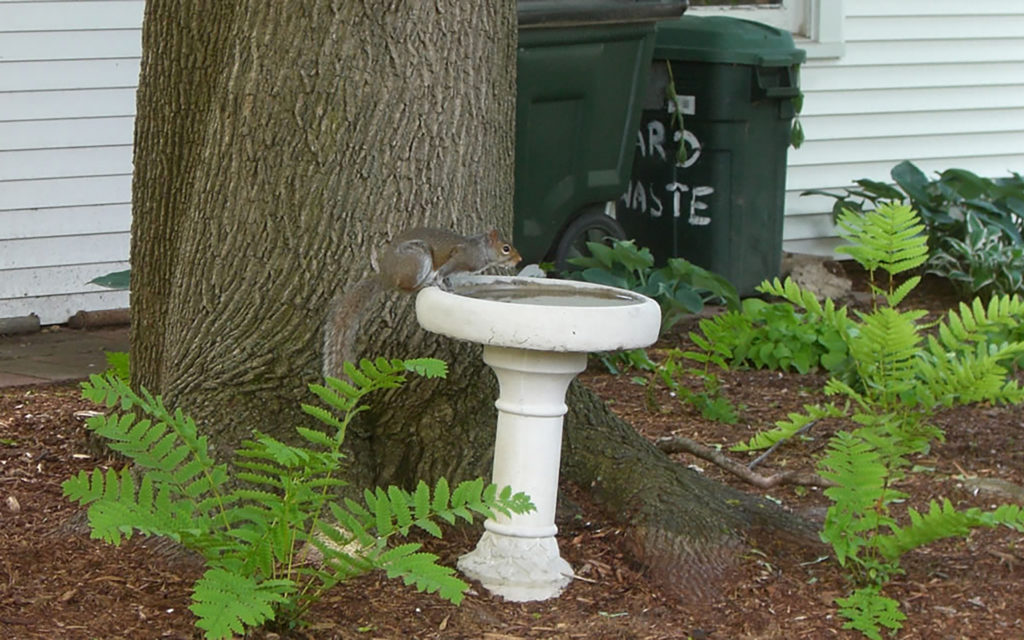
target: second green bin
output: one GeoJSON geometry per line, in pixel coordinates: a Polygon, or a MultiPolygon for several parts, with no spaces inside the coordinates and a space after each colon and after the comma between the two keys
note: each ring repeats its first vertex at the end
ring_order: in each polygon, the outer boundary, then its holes
{"type": "Polygon", "coordinates": [[[741,294],[749,294],[762,279],[778,275],[781,253],[787,152],[795,100],[799,95],[798,66],[805,58],[805,51],[796,48],[789,33],[762,24],[733,18],[688,16],[658,23],[652,73],[637,140],[637,148],[630,185],[617,204],[617,217],[627,235],[650,249],[660,263],[671,257],[681,257],[727,277],[741,294]],[[685,145],[685,154],[679,155],[680,144],[685,145]]]}

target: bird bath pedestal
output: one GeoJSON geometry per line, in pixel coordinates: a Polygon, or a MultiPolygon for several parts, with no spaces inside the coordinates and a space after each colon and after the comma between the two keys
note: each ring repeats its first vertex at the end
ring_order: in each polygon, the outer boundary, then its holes
{"type": "Polygon", "coordinates": [[[656,340],[660,325],[660,309],[653,300],[630,291],[573,281],[487,276],[454,278],[451,292],[434,287],[422,290],[416,298],[417,319],[426,330],[484,345],[483,360],[494,370],[500,386],[492,482],[529,494],[537,510],[509,517],[500,515],[485,522],[485,531],[475,549],[458,560],[458,568],[493,593],[513,601],[544,600],[558,596],[572,578],[572,568],[559,554],[554,521],[566,390],[575,376],[586,368],[587,353],[646,347],[656,340]]]}

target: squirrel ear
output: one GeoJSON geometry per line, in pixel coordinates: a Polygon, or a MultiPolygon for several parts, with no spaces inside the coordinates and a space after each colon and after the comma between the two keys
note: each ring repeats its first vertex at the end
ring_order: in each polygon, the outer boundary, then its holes
{"type": "Polygon", "coordinates": [[[498,233],[496,229],[493,229],[488,232],[488,236],[491,242],[497,242],[499,239],[498,233]]]}

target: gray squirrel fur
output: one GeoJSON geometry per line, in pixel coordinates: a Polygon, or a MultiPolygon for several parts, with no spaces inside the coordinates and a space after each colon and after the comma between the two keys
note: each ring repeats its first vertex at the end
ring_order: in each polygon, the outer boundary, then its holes
{"type": "Polygon", "coordinates": [[[353,361],[355,344],[363,321],[377,296],[385,289],[414,293],[427,286],[445,286],[445,279],[452,275],[478,273],[493,266],[513,266],[521,260],[521,256],[511,244],[501,239],[496,230],[469,236],[438,228],[421,227],[408,230],[395,237],[383,250],[378,260],[379,272],[361,280],[353,286],[337,290],[331,301],[324,327],[322,372],[325,376],[338,377],[343,376],[343,362],[353,361]]]}

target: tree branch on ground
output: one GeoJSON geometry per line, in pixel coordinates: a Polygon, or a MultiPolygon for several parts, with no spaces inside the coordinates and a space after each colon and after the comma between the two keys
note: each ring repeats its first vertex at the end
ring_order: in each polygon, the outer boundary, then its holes
{"type": "Polygon", "coordinates": [[[792,471],[785,471],[766,476],[752,470],[748,467],[733,460],[718,450],[682,436],[661,437],[655,443],[658,448],[667,454],[686,452],[713,463],[748,483],[763,489],[767,489],[786,484],[806,486],[829,487],[835,484],[815,473],[792,471]]]}

